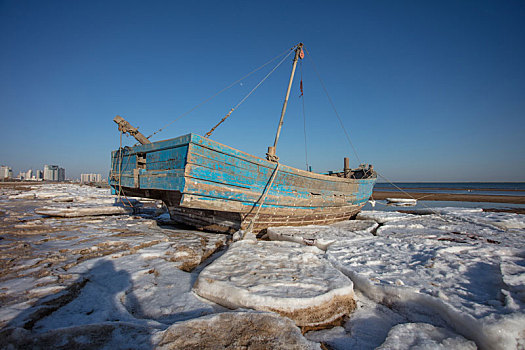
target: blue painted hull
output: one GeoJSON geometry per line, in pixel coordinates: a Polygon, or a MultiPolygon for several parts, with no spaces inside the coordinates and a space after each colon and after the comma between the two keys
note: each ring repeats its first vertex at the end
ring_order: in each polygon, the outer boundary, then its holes
{"type": "MultiPolygon", "coordinates": [[[[110,184],[116,192],[120,188],[125,195],[162,199],[167,205],[173,220],[202,229],[221,232],[231,232],[246,228],[255,215],[256,209],[275,169],[277,164],[194,134],[189,134],[173,139],[112,151],[110,184]]],[[[354,179],[318,174],[286,166],[281,164],[254,223],[253,230],[257,232],[270,226],[324,224],[348,219],[356,214],[369,199],[376,180],[375,176],[364,179],[354,179]]]]}

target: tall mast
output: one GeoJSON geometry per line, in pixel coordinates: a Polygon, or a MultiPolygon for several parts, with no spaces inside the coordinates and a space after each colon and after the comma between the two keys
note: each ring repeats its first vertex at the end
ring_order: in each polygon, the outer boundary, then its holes
{"type": "Polygon", "coordinates": [[[299,43],[295,49],[295,55],[293,61],[292,70],[287,90],[285,98],[283,105],[279,123],[273,146],[268,147],[267,159],[274,162],[278,162],[279,158],[276,154],[276,148],[284,118],[291,89],[298,59],[304,57],[303,49],[303,44],[299,43]]]}

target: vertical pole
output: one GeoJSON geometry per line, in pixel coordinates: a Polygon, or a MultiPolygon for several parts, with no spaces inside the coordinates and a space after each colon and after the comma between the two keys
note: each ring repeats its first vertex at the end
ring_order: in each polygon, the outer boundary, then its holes
{"type": "Polygon", "coordinates": [[[295,50],[295,55],[293,61],[292,70],[287,90],[285,98],[283,105],[279,123],[273,146],[268,147],[267,159],[271,161],[278,161],[278,157],[276,155],[276,148],[277,144],[280,134],[281,128],[283,124],[283,121],[287,106],[288,101],[293,80],[298,59],[302,50],[303,44],[299,43],[295,50]]]}
{"type": "Polygon", "coordinates": [[[344,176],[345,178],[349,177],[350,169],[349,163],[349,159],[350,158],[346,157],[344,159],[344,176]]]}

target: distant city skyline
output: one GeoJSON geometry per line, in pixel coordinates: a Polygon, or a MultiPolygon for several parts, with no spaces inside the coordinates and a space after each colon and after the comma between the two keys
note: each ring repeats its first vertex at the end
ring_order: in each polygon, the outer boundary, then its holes
{"type": "Polygon", "coordinates": [[[78,177],[66,177],[66,170],[58,165],[49,165],[45,164],[40,170],[33,167],[26,170],[22,170],[18,171],[18,175],[15,176],[12,167],[6,165],[0,164],[0,180],[5,179],[14,179],[38,181],[45,180],[50,181],[54,181],[77,180],[81,182],[101,182],[106,180],[103,175],[99,173],[83,173],[78,177]]]}
{"type": "MultiPolygon", "coordinates": [[[[352,167],[369,162],[380,174],[378,181],[525,181],[525,68],[525,24],[525,2],[520,0],[467,2],[450,0],[435,2],[401,1],[345,2],[297,1],[232,2],[112,1],[106,2],[32,1],[5,1],[0,3],[0,121],[2,128],[0,162],[12,167],[14,175],[42,164],[61,164],[72,178],[80,178],[81,173],[109,174],[111,151],[119,149],[120,137],[112,118],[120,114],[147,136],[164,127],[163,131],[150,139],[156,141],[194,132],[203,135],[229,112],[276,65],[275,61],[187,115],[187,111],[298,42],[303,42],[309,54],[299,63],[277,151],[282,163],[304,170],[307,162],[315,173],[342,170],[344,157],[350,157],[352,167]],[[339,124],[339,116],[357,151],[356,157],[339,124]],[[304,95],[299,99],[301,79],[304,95]],[[323,94],[325,86],[331,100],[323,94]],[[325,85],[318,81],[317,72],[325,85]]],[[[273,142],[291,66],[290,57],[213,133],[213,140],[262,158],[273,142]]],[[[123,137],[123,146],[135,144],[133,138],[123,137]]]]}

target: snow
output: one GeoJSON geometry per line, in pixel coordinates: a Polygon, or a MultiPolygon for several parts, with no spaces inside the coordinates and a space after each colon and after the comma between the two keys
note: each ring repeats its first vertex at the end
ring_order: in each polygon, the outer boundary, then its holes
{"type": "Polygon", "coordinates": [[[202,330],[200,341],[195,334],[186,339],[220,344],[234,330],[239,342],[261,334],[274,334],[266,348],[287,348],[279,344],[299,344],[297,348],[319,348],[319,342],[333,349],[415,348],[518,349],[525,348],[525,215],[485,212],[478,208],[447,207],[411,210],[411,214],[392,211],[362,211],[358,220],[320,226],[270,228],[268,232],[269,241],[231,243],[229,236],[183,229],[172,225],[168,215],[160,203],[133,197],[134,214],[72,217],[52,217],[35,213],[36,208],[51,208],[58,211],[92,211],[107,207],[121,208],[122,203],[106,189],[68,184],[38,184],[25,191],[2,188],[0,199],[0,327],[0,347],[29,348],[76,348],[89,344],[96,348],[152,349],[161,343],[167,348],[175,347],[190,330],[202,330]],[[343,297],[345,309],[329,303],[334,296],[343,297]],[[327,329],[309,330],[309,326],[327,323],[327,329]],[[308,342],[293,323],[302,327],[308,342]]]}

